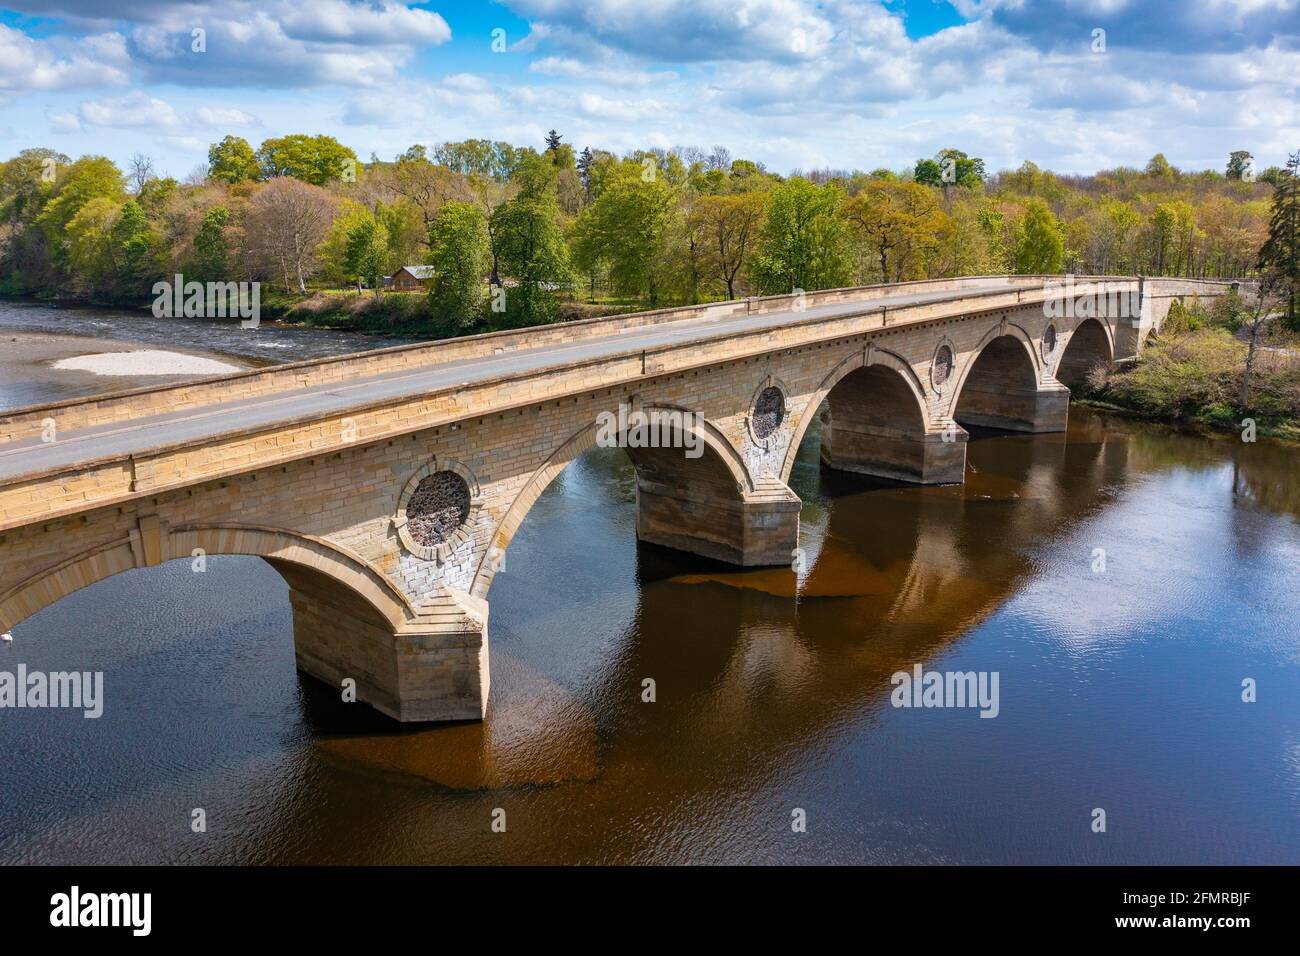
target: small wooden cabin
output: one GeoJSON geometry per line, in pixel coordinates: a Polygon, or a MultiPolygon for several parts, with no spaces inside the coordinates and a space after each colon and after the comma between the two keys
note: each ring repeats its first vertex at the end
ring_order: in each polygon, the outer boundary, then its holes
{"type": "Polygon", "coordinates": [[[407,265],[396,271],[391,278],[391,288],[400,291],[417,291],[430,287],[436,271],[433,266],[423,265],[407,265]]]}

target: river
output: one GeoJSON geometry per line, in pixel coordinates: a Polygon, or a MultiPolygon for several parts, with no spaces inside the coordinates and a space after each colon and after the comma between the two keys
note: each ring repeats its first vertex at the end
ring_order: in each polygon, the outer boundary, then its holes
{"type": "MultiPolygon", "coordinates": [[[[125,573],[76,593],[21,624],[0,654],[0,669],[103,670],[106,705],[97,721],[73,711],[0,710],[0,862],[119,863],[1300,863],[1300,448],[1196,436],[1074,407],[1066,435],[973,434],[964,487],[920,488],[835,474],[818,466],[816,428],[807,435],[790,483],[801,498],[805,570],[734,571],[635,541],[633,471],[621,450],[597,448],[572,464],[542,496],[516,537],[491,592],[492,701],[485,723],[432,728],[401,727],[295,672],[287,586],[259,559],[214,556],[200,575],[185,561],[125,573]],[[976,709],[892,707],[890,676],[920,664],[927,670],[997,673],[998,716],[985,720],[976,709]],[[192,832],[195,809],[203,809],[207,832],[192,832]],[[1258,700],[1243,702],[1243,681],[1254,681],[1258,700]],[[644,679],[655,681],[655,702],[642,701],[644,679]],[[507,832],[491,828],[499,809],[507,832]]],[[[173,346],[255,363],[392,343],[284,329],[186,328],[169,340],[168,327],[118,313],[38,319],[24,306],[0,305],[0,332],[99,334],[118,342],[173,346]]],[[[29,360],[7,366],[0,395],[45,402],[122,382],[71,380],[29,360]]]]}

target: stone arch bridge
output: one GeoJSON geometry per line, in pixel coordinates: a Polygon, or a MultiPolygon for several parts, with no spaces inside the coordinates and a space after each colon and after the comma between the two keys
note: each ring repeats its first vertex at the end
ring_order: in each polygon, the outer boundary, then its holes
{"type": "MultiPolygon", "coordinates": [[[[0,415],[0,632],[73,591],[129,569],[220,553],[264,557],[289,583],[299,669],[334,684],[352,678],[359,699],[402,721],[481,719],[488,697],[488,591],[505,552],[532,505],[566,464],[602,439],[602,424],[637,419],[662,422],[660,447],[627,447],[637,472],[637,536],[739,566],[788,565],[798,543],[800,499],[786,485],[799,444],[816,415],[822,414],[822,458],[830,468],[921,483],[964,480],[966,424],[1031,432],[1063,431],[1067,423],[1069,388],[1097,364],[1133,358],[1149,334],[1159,330],[1172,302],[1223,293],[1226,283],[1170,279],[975,277],[765,297],[399,347],[17,410],[0,415]]],[[[644,446],[629,430],[604,428],[603,439],[644,446]]]]}

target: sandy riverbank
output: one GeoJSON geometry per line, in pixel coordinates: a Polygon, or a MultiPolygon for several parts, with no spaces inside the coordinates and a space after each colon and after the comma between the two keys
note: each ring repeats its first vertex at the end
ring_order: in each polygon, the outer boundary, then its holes
{"type": "Polygon", "coordinates": [[[77,336],[0,330],[0,409],[53,402],[71,398],[238,371],[253,365],[238,359],[173,349],[160,349],[124,341],[77,336]]]}

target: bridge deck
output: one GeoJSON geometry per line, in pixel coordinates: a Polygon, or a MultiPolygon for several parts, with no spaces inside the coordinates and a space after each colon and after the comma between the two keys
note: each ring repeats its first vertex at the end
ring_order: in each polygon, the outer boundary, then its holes
{"type": "Polygon", "coordinates": [[[0,485],[19,476],[68,470],[81,464],[204,439],[230,432],[344,412],[358,406],[572,364],[667,346],[687,344],[700,338],[773,329],[797,322],[871,314],[884,308],[932,304],[968,298],[992,291],[1007,292],[1007,286],[991,280],[988,286],[971,286],[956,290],[905,293],[882,298],[727,318],[691,318],[599,336],[578,342],[518,349],[502,355],[430,364],[425,367],[288,390],[270,395],[216,403],[208,406],[59,432],[55,442],[44,442],[38,437],[17,439],[0,444],[0,485]]]}

